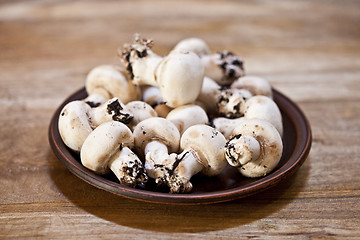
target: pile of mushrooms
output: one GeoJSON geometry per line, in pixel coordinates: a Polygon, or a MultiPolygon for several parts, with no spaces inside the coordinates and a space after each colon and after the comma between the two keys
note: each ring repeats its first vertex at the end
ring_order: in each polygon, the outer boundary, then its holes
{"type": "Polygon", "coordinates": [[[82,165],[100,175],[113,173],[121,184],[132,187],[146,186],[149,180],[154,181],[160,190],[166,189],[169,193],[190,193],[193,187],[191,181],[192,176],[199,174],[212,177],[221,174],[226,166],[236,167],[240,174],[246,177],[256,178],[264,176],[274,170],[281,158],[283,149],[282,137],[283,131],[281,112],[273,100],[272,88],[265,79],[254,76],[246,76],[242,60],[232,52],[224,51],[213,53],[205,41],[197,38],[182,39],[164,58],[152,51],[153,41],[136,36],[133,43],[127,44],[119,51],[121,65],[100,65],[91,70],[87,76],[85,86],[88,95],[85,99],[73,101],[66,104],[60,113],[58,125],[61,138],[67,147],[79,155],[82,165]]]}

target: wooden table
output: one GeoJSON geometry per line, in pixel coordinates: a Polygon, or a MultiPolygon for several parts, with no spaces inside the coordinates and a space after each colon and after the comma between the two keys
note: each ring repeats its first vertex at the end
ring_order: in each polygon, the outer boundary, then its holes
{"type": "Polygon", "coordinates": [[[0,180],[0,239],[166,239],[360,239],[360,44],[360,1],[144,1],[4,1],[0,2],[0,180]],[[136,32],[155,40],[154,51],[164,56],[180,39],[195,36],[205,39],[214,51],[228,49],[243,57],[247,73],[264,77],[277,89],[295,101],[305,113],[312,125],[313,141],[310,155],[298,172],[288,181],[257,195],[230,202],[200,206],[177,206],[147,203],[119,197],[93,187],[76,177],[55,157],[49,146],[47,133],[50,120],[54,111],[65,98],[84,85],[85,77],[89,70],[100,64],[118,63],[117,49],[131,40],[136,32]]]}

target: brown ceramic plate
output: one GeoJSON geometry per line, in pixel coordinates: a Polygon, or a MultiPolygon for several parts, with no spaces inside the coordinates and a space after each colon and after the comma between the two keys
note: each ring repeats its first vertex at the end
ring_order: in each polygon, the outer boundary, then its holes
{"type": "Polygon", "coordinates": [[[165,192],[161,192],[155,189],[154,184],[150,181],[147,185],[136,188],[131,188],[126,186],[120,185],[112,174],[104,176],[100,176],[82,166],[78,155],[69,150],[64,144],[61,139],[58,128],[58,117],[63,106],[70,101],[82,99],[87,96],[85,89],[83,88],[73,94],[64,101],[54,114],[49,127],[49,141],[52,149],[57,157],[73,174],[92,185],[104,190],[121,196],[144,201],[161,203],[178,204],[198,204],[220,202],[228,201],[247,196],[260,192],[273,186],[282,181],[297,171],[306,159],[309,153],[311,146],[312,138],[310,126],[305,116],[295,103],[279,92],[274,89],[274,99],[281,111],[283,119],[284,134],[283,138],[284,146],[284,150],[283,155],[276,169],[268,175],[262,178],[250,179],[242,177],[235,168],[229,166],[218,176],[212,178],[197,175],[192,178],[193,188],[193,192],[186,194],[170,194],[165,192]]]}

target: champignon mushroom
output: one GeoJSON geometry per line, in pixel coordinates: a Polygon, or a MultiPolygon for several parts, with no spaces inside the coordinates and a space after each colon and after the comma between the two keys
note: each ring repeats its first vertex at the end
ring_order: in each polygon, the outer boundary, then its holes
{"type": "Polygon", "coordinates": [[[88,114],[91,110],[91,107],[83,101],[78,100],[76,101],[72,101],[65,105],[61,111],[58,122],[58,126],[60,135],[65,145],[75,152],[80,152],[83,143],[87,137],[92,131],[93,129],[89,120],[88,114]]]}
{"type": "Polygon", "coordinates": [[[174,46],[174,50],[180,50],[191,51],[197,54],[198,56],[209,55],[211,52],[209,48],[209,47],[205,41],[199,38],[186,38],[188,39],[184,39],[177,43],[175,47],[174,46]]]}
{"type": "Polygon", "coordinates": [[[205,106],[205,111],[209,114],[214,114],[216,111],[216,103],[217,103],[219,99],[218,99],[221,92],[221,86],[212,79],[208,77],[205,76],[203,80],[202,88],[198,97],[197,100],[203,106],[205,106]]]}
{"type": "Polygon", "coordinates": [[[116,121],[127,123],[131,120],[133,116],[127,111],[124,106],[117,98],[114,98],[109,100],[105,103],[97,107],[92,108],[87,104],[83,101],[78,100],[70,102],[63,107],[60,114],[58,124],[60,135],[66,146],[76,152],[80,152],[83,143],[87,137],[96,127],[102,123],[115,120],[116,121]]]}
{"type": "Polygon", "coordinates": [[[156,112],[150,105],[145,102],[141,101],[132,101],[124,105],[127,107],[126,108],[133,117],[132,119],[127,125],[130,129],[134,130],[135,126],[140,122],[146,119],[153,117],[157,117],[157,113],[156,112]]]}
{"type": "Polygon", "coordinates": [[[95,107],[103,103],[107,100],[116,97],[124,103],[140,99],[140,91],[139,87],[134,84],[127,76],[125,69],[119,66],[111,65],[101,65],[92,69],[88,74],[86,78],[85,88],[89,96],[85,100],[90,106],[95,107]]]}
{"type": "Polygon", "coordinates": [[[250,120],[245,120],[234,129],[232,133],[233,137],[226,143],[226,159],[230,165],[237,167],[240,173],[245,176],[255,178],[264,176],[273,170],[277,165],[281,158],[283,149],[283,145],[281,137],[279,133],[273,125],[266,121],[258,119],[252,119],[250,120]]]}
{"type": "Polygon", "coordinates": [[[205,76],[209,77],[213,79],[221,85],[228,85],[238,78],[245,75],[243,65],[243,61],[237,56],[230,52],[225,50],[217,53],[211,53],[210,49],[205,41],[201,39],[197,38],[188,38],[179,42],[173,49],[176,50],[180,50],[191,51],[195,53],[200,57],[203,64],[205,68],[205,76]]]}
{"type": "Polygon", "coordinates": [[[282,116],[280,111],[276,103],[270,98],[265,96],[259,95],[251,97],[247,100],[244,106],[244,118],[247,119],[261,119],[269,122],[270,123],[277,129],[281,136],[283,135],[283,131],[282,116]]]}
{"type": "Polygon", "coordinates": [[[234,81],[231,85],[231,88],[246,89],[252,93],[252,95],[263,95],[272,98],[273,95],[271,86],[268,81],[267,81],[263,78],[256,76],[243,76],[234,81]]]}
{"type": "Polygon", "coordinates": [[[151,51],[152,44],[152,40],[141,39],[137,37],[134,44],[125,47],[125,49],[122,53],[123,60],[134,82],[139,85],[145,84],[159,87],[164,101],[169,107],[175,107],[186,104],[191,103],[195,101],[200,92],[204,75],[204,68],[199,57],[195,53],[188,51],[173,51],[167,56],[163,58],[159,57],[151,51]]]}
{"type": "Polygon", "coordinates": [[[206,111],[209,115],[219,115],[228,117],[235,118],[239,117],[243,115],[242,107],[245,101],[253,95],[245,89],[223,89],[220,85],[210,78],[204,77],[202,88],[200,93],[197,99],[197,104],[204,107],[206,111]]]}
{"type": "Polygon", "coordinates": [[[226,139],[229,139],[230,136],[235,127],[241,123],[244,119],[244,117],[243,117],[232,119],[227,118],[223,117],[212,118],[212,126],[213,126],[219,131],[223,134],[226,139]]]}
{"type": "Polygon", "coordinates": [[[232,53],[227,51],[222,51],[214,54],[204,55],[200,58],[205,68],[205,76],[209,77],[213,79],[221,85],[229,85],[238,78],[244,76],[245,74],[243,65],[243,61],[238,57],[232,53]]]}
{"type": "Polygon", "coordinates": [[[201,90],[204,74],[204,69],[199,57],[195,53],[188,51],[172,51],[160,64],[156,72],[156,74],[161,94],[166,105],[173,107],[181,106],[182,105],[192,103],[196,100],[201,90]]]}
{"type": "Polygon", "coordinates": [[[131,131],[127,126],[122,123],[113,121],[102,124],[92,131],[83,143],[80,154],[81,163],[87,168],[98,174],[106,174],[111,170],[119,180],[121,184],[133,187],[138,184],[142,184],[146,182],[148,177],[142,163],[135,153],[131,152],[134,143],[134,139],[131,131]]]}
{"type": "Polygon", "coordinates": [[[170,121],[175,124],[175,125],[178,129],[180,133],[181,134],[188,128],[193,125],[200,124],[208,124],[209,120],[207,115],[205,111],[200,106],[193,104],[190,104],[186,105],[180,106],[172,110],[167,114],[166,119],[170,121]]]}
{"type": "Polygon", "coordinates": [[[154,86],[146,85],[147,86],[142,86],[142,100],[144,101],[153,107],[158,116],[161,117],[166,118],[167,115],[173,108],[165,104],[164,100],[163,99],[159,88],[154,86]]]}
{"type": "Polygon", "coordinates": [[[178,156],[177,165],[168,184],[170,188],[170,193],[177,193],[188,192],[192,190],[192,184],[190,180],[192,176],[200,172],[205,175],[210,176],[218,175],[224,169],[227,164],[225,157],[225,149],[226,139],[219,131],[207,125],[201,124],[189,127],[182,135],[180,145],[183,152],[178,156]]]}
{"type": "Polygon", "coordinates": [[[141,85],[142,98],[141,100],[145,102],[154,108],[156,106],[164,102],[159,88],[154,86],[148,85],[143,85],[142,87],[141,85]]]}
{"type": "Polygon", "coordinates": [[[174,124],[168,120],[159,117],[155,117],[144,120],[136,125],[133,133],[135,140],[135,148],[138,155],[145,158],[145,166],[148,176],[154,179],[159,186],[166,185],[170,176],[177,156],[175,153],[178,151],[180,142],[180,133],[174,124]]]}
{"type": "Polygon", "coordinates": [[[224,134],[226,138],[231,137],[230,133],[235,126],[240,123],[245,119],[259,119],[264,120],[272,124],[278,131],[281,136],[283,135],[282,115],[277,105],[271,98],[262,95],[258,95],[252,97],[245,101],[245,102],[242,106],[240,113],[241,113],[241,117],[231,119],[219,117],[212,120],[214,127],[224,134]]]}

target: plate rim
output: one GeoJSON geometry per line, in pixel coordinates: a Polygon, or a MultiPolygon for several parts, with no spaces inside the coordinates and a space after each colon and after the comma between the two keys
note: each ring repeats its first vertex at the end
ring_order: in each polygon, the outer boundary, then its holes
{"type": "Polygon", "coordinates": [[[56,156],[66,167],[72,173],[84,181],[98,188],[120,196],[132,199],[154,203],[177,204],[185,205],[190,204],[205,204],[229,201],[249,196],[273,187],[296,172],[307,158],[311,148],[312,140],[312,134],[310,124],[304,113],[295,103],[282,93],[273,88],[274,102],[279,102],[286,103],[286,109],[280,108],[282,114],[286,114],[296,128],[296,144],[288,160],[280,167],[266,176],[255,181],[239,187],[211,192],[175,194],[157,192],[125,186],[102,177],[87,169],[73,157],[70,151],[62,141],[58,129],[58,118],[63,107],[69,102],[73,100],[82,99],[86,97],[86,91],[84,86],[67,97],[57,109],[52,116],[48,130],[48,139],[52,150],[56,156]],[[61,148],[68,150],[65,153],[61,148]]]}

